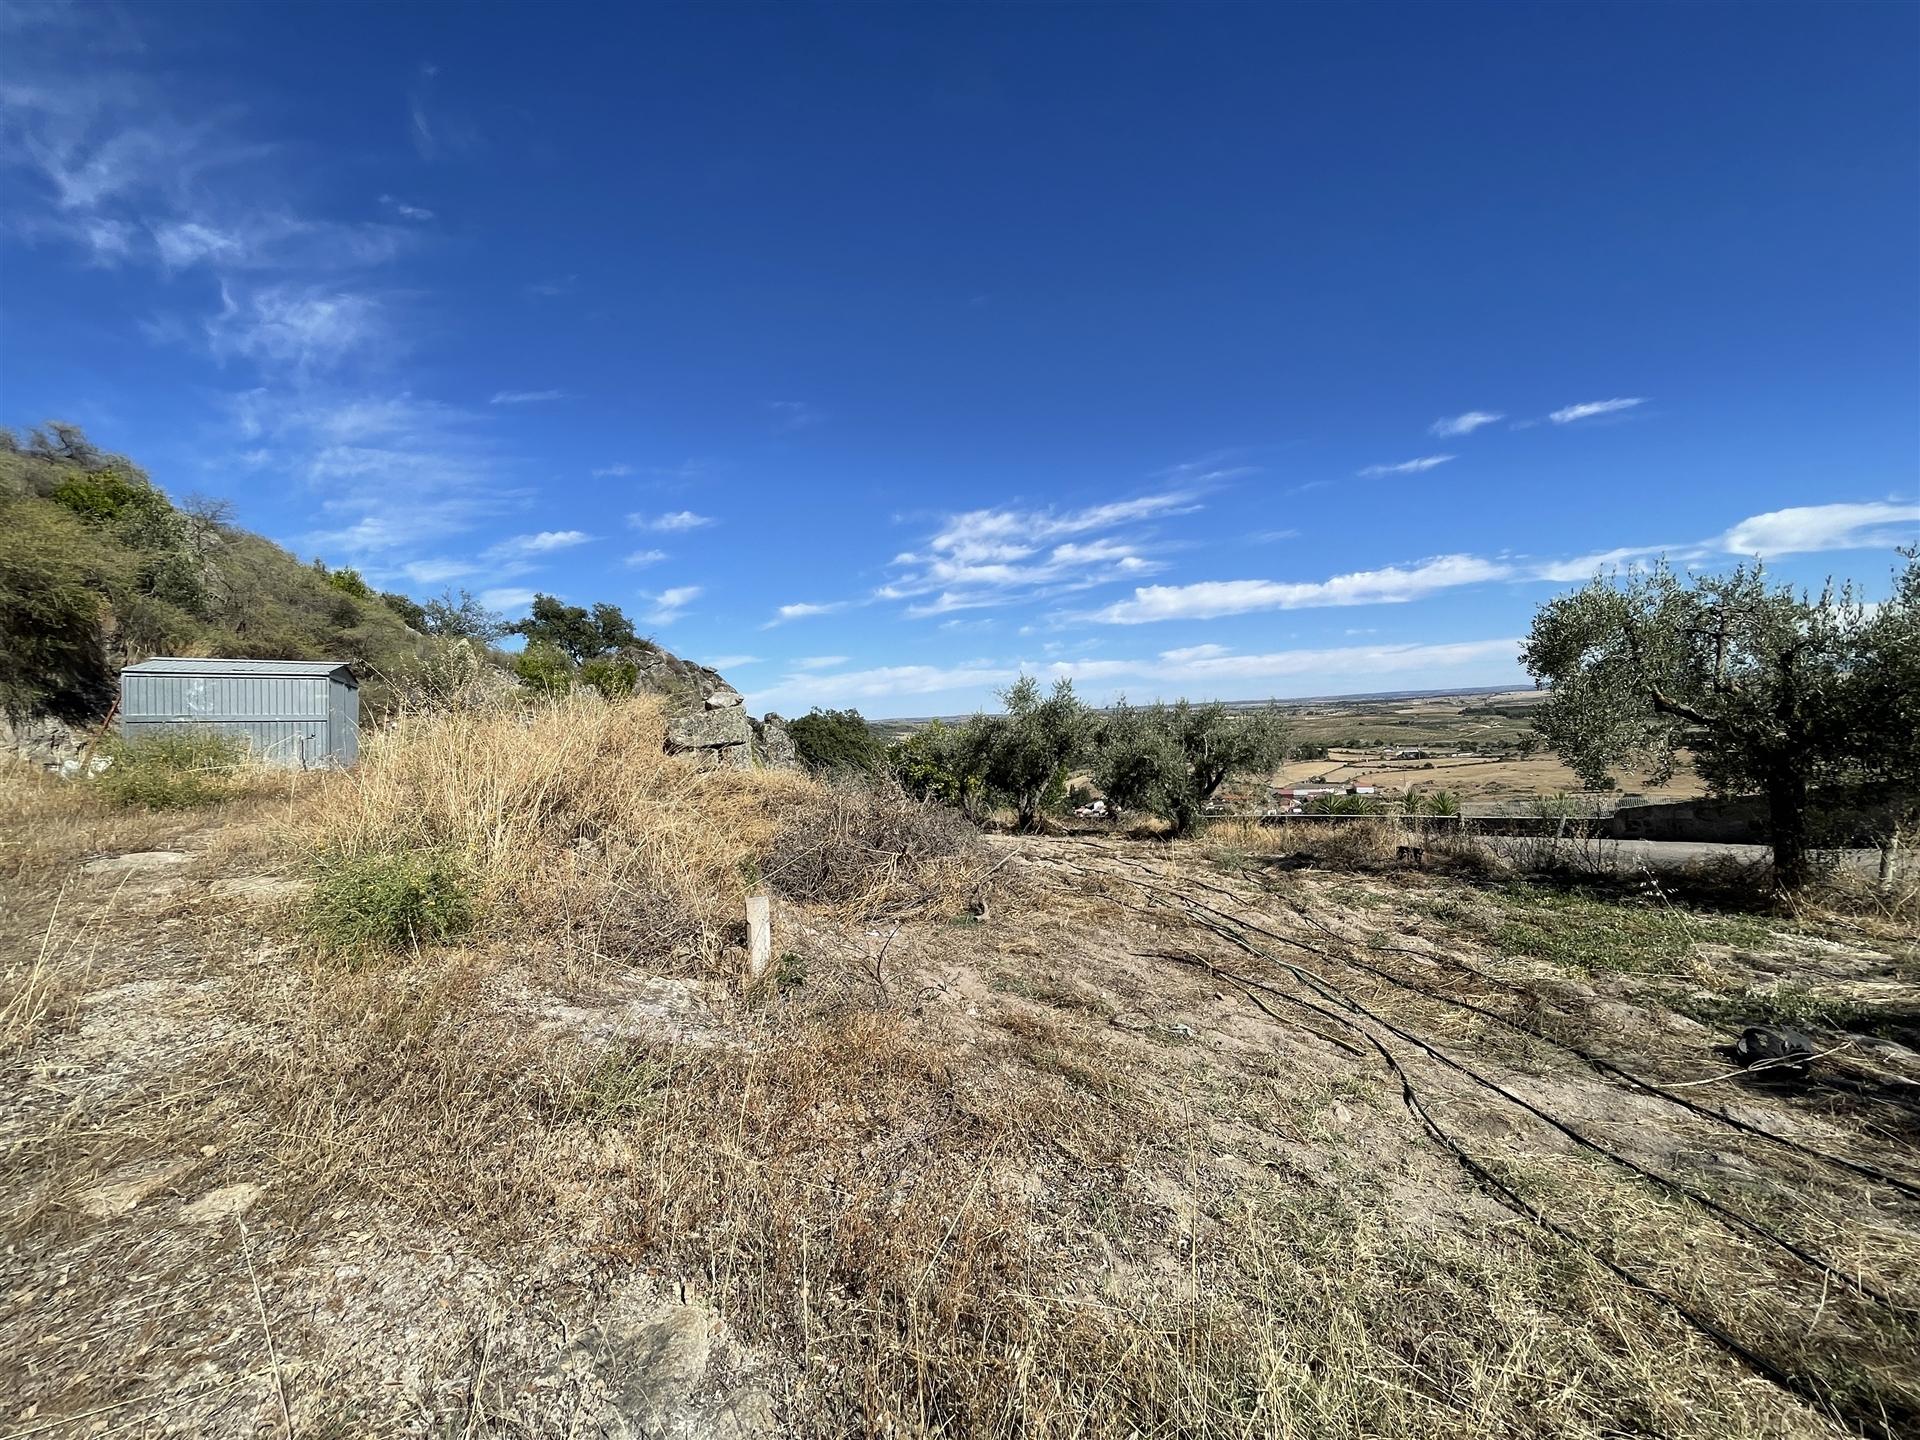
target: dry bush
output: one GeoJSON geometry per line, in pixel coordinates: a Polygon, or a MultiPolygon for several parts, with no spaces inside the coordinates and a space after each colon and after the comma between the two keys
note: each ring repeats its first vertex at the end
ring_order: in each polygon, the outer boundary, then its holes
{"type": "Polygon", "coordinates": [[[957,811],[934,802],[915,800],[893,780],[844,775],[831,780],[788,816],[775,838],[765,867],[768,884],[791,899],[833,906],[850,914],[868,917],[951,916],[964,910],[978,895],[991,867],[990,855],[977,830],[957,811]]]}
{"type": "Polygon", "coordinates": [[[574,950],[622,958],[642,955],[694,964],[714,961],[739,913],[749,881],[784,816],[815,791],[811,782],[794,775],[702,769],[663,753],[664,717],[652,699],[608,700],[578,693],[524,710],[415,711],[366,736],[358,767],[317,787],[286,833],[293,849],[331,860],[432,850],[456,860],[471,879],[476,928],[481,935],[540,939],[574,950]]]}

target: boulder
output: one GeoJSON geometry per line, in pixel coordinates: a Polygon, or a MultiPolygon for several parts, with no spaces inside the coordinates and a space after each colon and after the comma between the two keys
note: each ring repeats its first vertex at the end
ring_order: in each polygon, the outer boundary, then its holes
{"type": "Polygon", "coordinates": [[[724,684],[705,697],[704,705],[707,710],[718,710],[742,706],[744,702],[743,697],[729,686],[724,684]]]}
{"type": "Polygon", "coordinates": [[[743,708],[736,706],[669,716],[665,746],[669,753],[693,755],[704,762],[727,768],[752,768],[751,748],[753,732],[743,708]]]}
{"type": "Polygon", "coordinates": [[[753,723],[755,760],[762,769],[791,770],[800,768],[797,752],[783,720],[778,714],[770,712],[763,719],[753,723]]]}

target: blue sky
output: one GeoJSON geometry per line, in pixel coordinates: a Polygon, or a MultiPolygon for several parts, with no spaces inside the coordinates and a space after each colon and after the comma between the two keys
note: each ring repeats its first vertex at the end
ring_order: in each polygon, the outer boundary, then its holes
{"type": "Polygon", "coordinates": [[[1531,609],[1595,567],[1659,553],[1714,567],[1759,553],[1787,580],[1851,577],[1884,591],[1894,544],[1920,537],[1920,11],[1909,5],[913,6],[110,6],[0,3],[0,421],[76,420],[173,490],[230,496],[244,525],[418,597],[465,585],[512,612],[536,591],[621,604],[671,649],[721,666],[761,709],[851,703],[876,716],[971,709],[1019,671],[1073,675],[1089,695],[1255,697],[1511,682],[1531,609]]]}

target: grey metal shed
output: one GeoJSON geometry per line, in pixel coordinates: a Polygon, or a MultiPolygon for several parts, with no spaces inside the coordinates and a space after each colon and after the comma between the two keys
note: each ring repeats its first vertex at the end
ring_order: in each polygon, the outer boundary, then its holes
{"type": "Polygon", "coordinates": [[[354,763],[358,747],[358,685],[347,663],[336,661],[259,660],[158,657],[121,670],[120,730],[127,737],[205,725],[243,739],[258,758],[270,764],[303,768],[354,763]]]}

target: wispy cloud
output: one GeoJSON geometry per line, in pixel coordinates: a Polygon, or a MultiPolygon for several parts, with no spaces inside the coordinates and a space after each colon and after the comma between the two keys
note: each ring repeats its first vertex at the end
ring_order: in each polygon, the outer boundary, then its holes
{"type": "Polygon", "coordinates": [[[217,357],[241,356],[261,364],[285,366],[304,374],[335,368],[354,355],[388,339],[388,330],[381,304],[370,295],[287,282],[249,289],[231,284],[221,286],[222,310],[207,320],[205,329],[210,349],[217,357]]]}
{"type": "Polygon", "coordinates": [[[471,562],[426,559],[418,551],[520,507],[528,497],[491,446],[473,415],[411,396],[261,386],[229,398],[227,404],[232,430],[251,448],[270,441],[286,476],[312,486],[327,522],[302,538],[305,545],[323,553],[378,564],[461,565],[460,574],[476,573],[471,562]]]}
{"type": "Polygon", "coordinates": [[[669,558],[668,552],[658,549],[650,548],[634,551],[624,557],[623,563],[629,567],[642,568],[662,562],[669,558]]]}
{"type": "Polygon", "coordinates": [[[683,510],[650,517],[639,513],[629,514],[628,521],[633,528],[667,533],[686,532],[710,526],[718,522],[712,517],[701,515],[689,510],[683,510]]]}
{"type": "Polygon", "coordinates": [[[402,219],[417,223],[429,222],[436,218],[433,210],[404,202],[389,194],[384,194],[379,197],[380,204],[402,219]]]}
{"type": "Polygon", "coordinates": [[[1398,463],[1370,465],[1356,472],[1360,477],[1367,478],[1420,473],[1431,470],[1457,457],[1449,454],[1441,454],[1422,457],[1398,463]]]}
{"type": "Polygon", "coordinates": [[[1154,474],[1152,478],[1175,485],[1186,491],[1199,491],[1260,473],[1262,467],[1239,461],[1240,452],[1228,450],[1216,452],[1198,459],[1169,466],[1154,474]]]}
{"type": "Polygon", "coordinates": [[[401,390],[385,378],[410,326],[401,323],[410,291],[374,281],[373,272],[428,241],[427,232],[389,196],[380,221],[307,213],[302,171],[279,146],[248,133],[249,115],[233,109],[182,110],[191,91],[158,88],[139,71],[109,68],[117,56],[138,51],[134,26],[115,21],[130,43],[106,47],[99,17],[91,17],[84,52],[34,36],[30,24],[8,30],[9,77],[0,96],[0,171],[30,222],[18,231],[32,243],[68,245],[97,264],[144,267],[197,282],[155,288],[165,309],[142,327],[159,343],[189,346],[249,372],[225,402],[232,451],[210,464],[237,468],[268,452],[278,478],[312,487],[320,518],[300,543],[397,577],[404,562],[436,575],[468,574],[470,562],[434,559],[419,552],[518,507],[526,497],[474,416],[401,390]]]}
{"type": "Polygon", "coordinates": [[[846,601],[830,602],[797,602],[779,606],[773,618],[761,626],[762,629],[770,629],[789,622],[837,612],[848,608],[854,602],[846,601]]]}
{"type": "Polygon", "coordinates": [[[803,671],[817,671],[835,668],[845,664],[849,657],[840,655],[802,657],[789,662],[792,668],[803,671]]]}
{"type": "Polygon", "coordinates": [[[651,602],[651,607],[644,616],[646,623],[664,625],[673,624],[704,591],[698,584],[671,588],[641,597],[651,602]]]}
{"type": "Polygon", "coordinates": [[[1554,424],[1562,425],[1631,409],[1645,403],[1644,397],[1618,398],[1574,404],[1551,412],[1548,418],[1554,424]]]}
{"type": "Polygon", "coordinates": [[[526,287],[527,293],[534,297],[544,299],[558,298],[572,293],[577,289],[579,277],[576,273],[530,282],[526,287]]]}
{"type": "Polygon", "coordinates": [[[531,605],[536,595],[535,591],[514,587],[497,587],[482,590],[477,597],[482,605],[490,610],[511,614],[525,609],[531,605]]]}
{"type": "Polygon", "coordinates": [[[1456,416],[1439,419],[1429,427],[1429,433],[1437,437],[1446,438],[1468,435],[1479,428],[1496,423],[1505,417],[1502,413],[1473,410],[1456,416]]]}
{"type": "Polygon", "coordinates": [[[723,671],[763,663],[761,657],[749,654],[728,654],[714,657],[704,662],[712,668],[723,671]]]}
{"type": "Polygon", "coordinates": [[[1731,528],[1720,538],[1719,547],[1729,554],[1781,555],[1857,549],[1884,548],[1920,543],[1920,506],[1910,502],[1880,501],[1787,508],[1750,517],[1731,528]]]}
{"type": "Polygon", "coordinates": [[[493,405],[517,405],[549,402],[567,398],[564,391],[550,389],[534,391],[499,391],[494,394],[489,403],[493,405]]]}
{"type": "Polygon", "coordinates": [[[1313,583],[1260,580],[1205,581],[1186,585],[1137,587],[1132,598],[1095,611],[1089,618],[1108,624],[1132,624],[1184,619],[1195,620],[1266,611],[1405,602],[1461,585],[1508,578],[1513,573],[1511,565],[1468,555],[1439,556],[1411,566],[1353,572],[1313,583]]]}
{"type": "Polygon", "coordinates": [[[615,463],[606,466],[592,469],[590,473],[595,478],[610,478],[625,477],[633,474],[633,467],[625,463],[615,463]]]}

